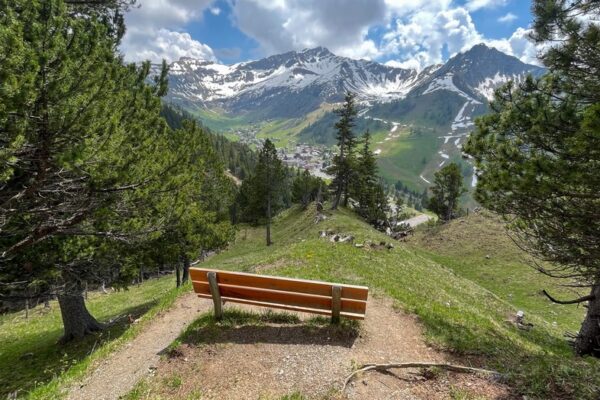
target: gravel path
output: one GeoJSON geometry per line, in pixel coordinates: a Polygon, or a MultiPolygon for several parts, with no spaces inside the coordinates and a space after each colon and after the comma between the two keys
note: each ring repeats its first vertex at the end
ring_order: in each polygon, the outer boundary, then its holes
{"type": "MultiPolygon", "coordinates": [[[[437,351],[425,342],[420,324],[415,316],[396,309],[389,298],[370,298],[366,316],[358,336],[340,336],[326,326],[310,328],[307,324],[285,324],[269,323],[257,325],[241,324],[216,330],[210,327],[200,328],[179,347],[175,355],[161,359],[154,376],[148,380],[144,398],[187,399],[201,395],[202,400],[239,400],[278,399],[296,392],[308,399],[337,399],[359,400],[399,399],[442,400],[454,398],[453,390],[462,390],[474,398],[510,400],[508,387],[471,374],[441,374],[437,379],[426,379],[416,370],[397,370],[387,374],[372,372],[360,376],[349,386],[344,394],[337,393],[345,376],[357,365],[373,362],[440,362],[455,361],[447,354],[437,351]]],[[[265,309],[228,304],[226,308],[233,307],[258,311],[265,309]]],[[[298,314],[302,320],[312,316],[304,314],[298,314]]]]}
{"type": "Polygon", "coordinates": [[[117,399],[121,396],[127,394],[139,380],[149,373],[150,369],[158,364],[160,354],[169,344],[175,340],[186,326],[198,317],[199,313],[207,311],[210,307],[210,302],[200,302],[194,293],[186,293],[178,298],[172,307],[154,320],[135,338],[118,351],[110,355],[90,374],[81,382],[70,390],[67,399],[74,400],[103,399],[101,400],[117,399]]]}
{"type": "MultiPolygon", "coordinates": [[[[398,370],[388,374],[368,373],[357,378],[343,394],[336,393],[344,377],[357,365],[369,362],[452,361],[447,354],[437,351],[426,344],[417,318],[395,308],[391,300],[384,298],[370,298],[365,319],[358,336],[338,335],[327,326],[311,328],[304,324],[288,324],[240,325],[218,330],[200,328],[195,335],[201,342],[187,339],[178,349],[177,355],[161,358],[162,351],[177,338],[182,330],[202,313],[212,309],[212,300],[198,299],[192,292],[179,297],[173,307],[155,319],[131,342],[99,364],[87,378],[71,389],[67,399],[118,399],[130,392],[138,381],[147,377],[150,387],[147,398],[189,399],[201,393],[202,399],[225,400],[276,398],[299,391],[309,399],[398,399],[441,400],[453,398],[453,390],[464,390],[475,398],[496,399],[511,399],[509,388],[475,375],[463,374],[442,374],[439,378],[425,379],[414,370],[398,370]],[[173,376],[178,377],[178,385],[169,385],[173,376]]],[[[226,304],[226,308],[235,307],[260,312],[266,310],[254,307],[226,304]]],[[[298,314],[302,320],[312,316],[298,314]]]]}
{"type": "Polygon", "coordinates": [[[432,217],[426,214],[423,214],[416,216],[401,222],[403,222],[408,223],[411,227],[415,227],[422,224],[427,222],[432,219],[432,217]]]}

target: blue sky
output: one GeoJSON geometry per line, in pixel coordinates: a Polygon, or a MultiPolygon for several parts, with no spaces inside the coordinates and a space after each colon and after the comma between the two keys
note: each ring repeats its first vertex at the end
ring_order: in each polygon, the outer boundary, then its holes
{"type": "Polygon", "coordinates": [[[536,62],[536,48],[527,38],[527,30],[532,21],[529,1],[519,0],[137,0],[141,7],[131,10],[127,17],[128,31],[121,48],[127,58],[134,61],[149,59],[156,62],[164,58],[171,62],[183,56],[207,59],[227,64],[254,59],[287,51],[319,46],[325,46],[337,54],[354,58],[364,58],[404,67],[420,67],[445,61],[449,57],[478,43],[484,42],[528,62],[536,62]]]}

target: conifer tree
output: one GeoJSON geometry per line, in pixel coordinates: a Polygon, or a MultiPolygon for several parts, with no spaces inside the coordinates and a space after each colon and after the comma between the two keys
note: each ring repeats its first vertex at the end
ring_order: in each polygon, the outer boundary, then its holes
{"type": "Polygon", "coordinates": [[[285,192],[288,190],[287,185],[286,172],[281,161],[278,157],[276,149],[271,141],[267,139],[259,153],[258,157],[258,161],[254,175],[244,181],[240,190],[239,201],[243,213],[247,221],[255,223],[264,223],[266,227],[266,243],[268,247],[272,244],[271,235],[271,224],[272,218],[285,204],[284,200],[285,192]]]}
{"type": "Polygon", "coordinates": [[[475,158],[479,178],[475,197],[480,203],[504,216],[521,247],[553,266],[537,266],[540,271],[552,277],[568,279],[570,285],[589,288],[588,295],[566,301],[558,300],[547,294],[550,300],[565,304],[587,303],[586,316],[574,341],[575,352],[580,355],[590,354],[600,357],[600,221],[597,214],[600,209],[600,102],[600,2],[593,0],[535,0],[532,5],[535,18],[533,38],[546,50],[540,55],[549,73],[538,79],[530,78],[518,84],[509,84],[496,92],[491,114],[477,120],[477,128],[464,150],[475,158]]]}
{"type": "Polygon", "coordinates": [[[352,130],[355,125],[354,121],[357,114],[355,106],[355,95],[349,92],[345,96],[344,104],[341,109],[336,111],[341,119],[334,125],[337,131],[336,136],[338,152],[333,158],[331,167],[327,171],[334,176],[331,186],[334,192],[332,209],[337,209],[343,197],[343,206],[348,205],[350,187],[354,172],[354,163],[355,159],[354,152],[356,145],[356,139],[352,130]]]}
{"type": "MultiPolygon", "coordinates": [[[[140,257],[148,246],[144,245],[164,232],[165,224],[178,209],[169,206],[177,200],[177,196],[196,184],[199,191],[206,187],[199,179],[205,177],[201,138],[192,128],[173,133],[160,116],[160,96],[166,93],[166,65],[152,86],[147,84],[151,65],[125,65],[116,50],[120,35],[114,33],[112,23],[99,14],[74,12],[61,0],[0,0],[0,57],[4,57],[0,71],[0,264],[0,279],[4,282],[23,282],[28,287],[37,282],[45,282],[58,297],[65,330],[64,341],[103,328],[86,309],[82,293],[86,281],[105,280],[124,285],[138,274],[140,257]]],[[[195,215],[196,223],[210,215],[200,207],[195,215]]]]}
{"type": "Polygon", "coordinates": [[[358,213],[370,223],[374,224],[378,221],[385,220],[388,207],[384,188],[379,181],[377,162],[375,156],[371,150],[370,144],[371,138],[368,129],[363,136],[363,147],[361,148],[359,156],[355,163],[355,171],[352,182],[352,195],[358,202],[358,213]]]}
{"type": "Polygon", "coordinates": [[[319,190],[323,183],[320,178],[312,176],[308,170],[305,170],[301,172],[299,170],[297,175],[293,181],[292,188],[292,200],[297,203],[300,203],[305,210],[308,207],[309,203],[316,200],[319,190]]]}
{"type": "Polygon", "coordinates": [[[429,200],[429,209],[437,214],[441,221],[448,221],[456,217],[458,210],[460,196],[467,190],[464,187],[462,174],[459,165],[455,163],[450,163],[434,174],[434,182],[431,188],[432,196],[429,200]]]}

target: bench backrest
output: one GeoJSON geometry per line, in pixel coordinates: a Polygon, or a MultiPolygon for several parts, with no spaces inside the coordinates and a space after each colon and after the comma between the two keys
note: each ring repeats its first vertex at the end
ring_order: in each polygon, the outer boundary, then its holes
{"type": "Polygon", "coordinates": [[[221,300],[254,305],[325,315],[336,315],[338,308],[340,316],[355,319],[364,319],[369,288],[362,286],[346,285],[317,281],[287,278],[246,273],[199,268],[190,268],[190,274],[194,289],[199,297],[208,298],[213,298],[209,281],[209,272],[215,274],[221,300]]]}

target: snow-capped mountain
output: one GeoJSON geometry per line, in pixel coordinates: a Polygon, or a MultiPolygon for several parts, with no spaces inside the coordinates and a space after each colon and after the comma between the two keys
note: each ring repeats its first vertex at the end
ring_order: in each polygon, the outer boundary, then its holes
{"type": "MultiPolygon", "coordinates": [[[[387,121],[392,130],[399,122],[430,127],[438,136],[439,144],[438,151],[428,159],[425,171],[418,178],[423,182],[429,185],[433,172],[442,167],[454,156],[460,156],[465,141],[473,129],[475,117],[488,111],[488,101],[492,100],[496,88],[509,81],[522,81],[529,74],[536,76],[543,74],[545,70],[537,66],[525,64],[516,58],[481,44],[463,53],[459,53],[417,85],[402,99],[380,104],[375,104],[365,111],[365,117],[387,121]]],[[[472,186],[476,185],[476,175],[472,173],[472,186]]]]}
{"type": "Polygon", "coordinates": [[[543,68],[533,65],[525,64],[515,57],[503,53],[496,49],[488,47],[484,44],[479,44],[464,53],[460,53],[448,60],[446,64],[439,68],[425,81],[415,88],[413,95],[426,94],[441,88],[454,91],[468,98],[482,100],[492,100],[495,89],[509,81],[521,82],[529,74],[536,76],[540,75],[544,72],[543,68]]]}
{"type": "MultiPolygon", "coordinates": [[[[248,130],[228,128],[231,133],[253,137],[265,121],[279,121],[299,142],[329,145],[334,144],[336,115],[331,112],[329,107],[323,107],[321,113],[313,114],[308,125],[304,117],[324,104],[341,102],[346,91],[354,92],[361,103],[355,129],[360,133],[368,129],[379,134],[387,131],[386,137],[374,143],[376,156],[386,160],[388,179],[411,179],[414,187],[430,184],[434,172],[452,160],[461,160],[462,146],[474,127],[474,118],[489,110],[488,105],[496,88],[510,80],[521,81],[529,74],[542,75],[544,68],[526,64],[516,58],[481,44],[454,56],[442,65],[433,65],[421,70],[396,68],[371,61],[351,59],[335,55],[323,47],[271,56],[260,60],[230,65],[186,58],[170,64],[168,100],[194,111],[202,107],[212,112],[204,114],[203,122],[208,126],[219,130],[242,115],[248,130]],[[414,169],[414,165],[406,166],[398,152],[413,145],[406,132],[418,142],[427,135],[427,148],[423,150],[422,172],[412,178],[406,171],[414,169]],[[387,146],[395,141],[407,140],[406,146],[387,146]],[[431,136],[439,144],[431,148],[431,136]]],[[[476,175],[471,173],[472,185],[476,182],[476,175]]]]}
{"type": "Polygon", "coordinates": [[[227,66],[213,62],[184,58],[170,65],[170,88],[168,100],[187,106],[202,106],[210,108],[218,108],[234,113],[258,111],[262,114],[281,117],[300,116],[317,108],[324,102],[336,102],[341,101],[345,92],[350,91],[358,94],[360,100],[369,101],[387,101],[404,97],[410,90],[424,81],[441,66],[432,66],[420,71],[390,67],[376,62],[351,59],[334,55],[323,46],[298,52],[293,51],[259,60],[227,66]]]}
{"type": "Polygon", "coordinates": [[[452,58],[445,65],[433,65],[422,70],[396,68],[365,60],[356,60],[335,55],[325,48],[319,47],[298,52],[292,51],[255,61],[226,65],[208,61],[184,58],[170,65],[170,88],[167,100],[188,107],[202,107],[219,109],[232,114],[256,113],[257,117],[299,117],[317,108],[324,102],[332,103],[341,101],[345,92],[350,91],[358,95],[359,100],[371,102],[387,102],[411,96],[426,94],[439,89],[452,87],[463,95],[477,101],[491,100],[494,89],[509,80],[522,80],[528,73],[539,74],[543,69],[525,64],[515,58],[481,44],[452,58]]]}

